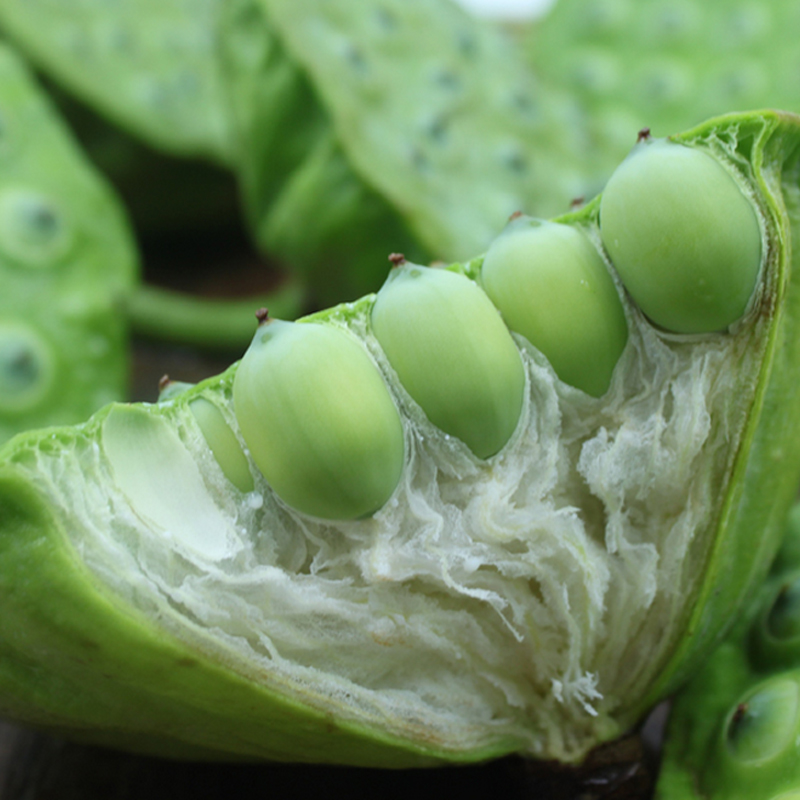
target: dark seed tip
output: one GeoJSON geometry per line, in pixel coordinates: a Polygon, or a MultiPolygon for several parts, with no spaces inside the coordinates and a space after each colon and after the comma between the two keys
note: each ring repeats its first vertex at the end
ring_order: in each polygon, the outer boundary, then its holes
{"type": "Polygon", "coordinates": [[[269,313],[267,308],[263,307],[258,309],[255,313],[256,318],[258,321],[259,325],[264,324],[268,319],[269,313]]]}
{"type": "Polygon", "coordinates": [[[570,204],[570,210],[576,210],[582,207],[585,203],[585,196],[581,196],[573,199],[570,204]]]}
{"type": "Polygon", "coordinates": [[[523,212],[519,210],[517,210],[511,214],[509,218],[509,222],[510,222],[519,218],[523,216],[523,212]]]}
{"type": "Polygon", "coordinates": [[[392,265],[396,267],[401,265],[405,263],[406,259],[404,255],[400,253],[391,253],[388,258],[392,265]]]}
{"type": "Polygon", "coordinates": [[[749,709],[748,704],[743,702],[744,703],[739,703],[733,715],[732,720],[732,724],[736,725],[741,722],[741,721],[747,713],[749,709]]]}
{"type": "Polygon", "coordinates": [[[637,143],[645,141],[649,139],[651,134],[651,129],[648,127],[646,127],[641,129],[638,133],[637,139],[637,143]]]}
{"type": "Polygon", "coordinates": [[[158,386],[159,392],[163,392],[172,381],[171,380],[168,374],[164,374],[158,381],[158,386]]]}

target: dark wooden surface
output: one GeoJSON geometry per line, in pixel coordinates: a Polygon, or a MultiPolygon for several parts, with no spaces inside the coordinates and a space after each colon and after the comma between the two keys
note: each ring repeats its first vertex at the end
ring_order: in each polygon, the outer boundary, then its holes
{"type": "Polygon", "coordinates": [[[218,800],[250,800],[343,797],[349,800],[418,800],[429,797],[465,800],[539,800],[646,800],[651,797],[657,757],[646,735],[635,735],[596,751],[582,768],[570,768],[509,758],[479,766],[424,770],[391,771],[299,765],[248,764],[242,765],[174,762],[75,744],[47,735],[0,722],[0,800],[218,800]]]}

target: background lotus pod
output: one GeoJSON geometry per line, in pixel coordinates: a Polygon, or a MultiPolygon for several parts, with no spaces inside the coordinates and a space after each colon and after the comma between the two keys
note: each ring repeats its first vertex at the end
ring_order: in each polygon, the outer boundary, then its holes
{"type": "MultiPolygon", "coordinates": [[[[497,459],[483,463],[446,438],[389,382],[407,434],[404,472],[395,495],[378,515],[340,522],[315,520],[279,502],[253,467],[256,493],[235,492],[212,456],[188,404],[199,394],[213,401],[237,437],[240,433],[231,399],[237,366],[159,405],[108,407],[82,426],[21,435],[3,448],[0,487],[0,692],[3,714],[94,740],[163,753],[274,758],[388,766],[477,761],[511,752],[576,761],[593,745],[621,734],[698,669],[761,580],[776,549],[800,473],[800,338],[797,334],[800,286],[791,240],[800,232],[797,186],[800,119],[773,111],[716,119],[676,139],[727,160],[747,176],[764,219],[768,254],[753,311],[733,332],[692,338],[667,336],[654,329],[626,297],[630,342],[606,397],[591,399],[558,381],[540,353],[518,339],[529,385],[520,432],[497,459]]],[[[315,315],[314,323],[342,326],[359,337],[385,375],[392,374],[368,326],[374,296],[315,315]]],[[[597,231],[599,202],[559,221],[597,231]]],[[[476,277],[480,258],[462,268],[476,277]]]]}
{"type": "Polygon", "coordinates": [[[82,421],[103,405],[124,395],[127,382],[127,323],[121,308],[137,277],[137,257],[126,220],[112,192],[82,156],[51,107],[13,53],[4,45],[0,50],[0,280],[3,288],[0,294],[0,442],[22,429],[82,421]]]}
{"type": "MultiPolygon", "coordinates": [[[[110,6],[89,0],[61,3],[0,1],[0,25],[53,78],[99,111],[159,149],[232,165],[241,182],[250,225],[259,246],[304,276],[317,304],[352,298],[379,286],[385,248],[402,251],[415,260],[463,258],[486,247],[510,213],[521,208],[544,216],[565,210],[579,189],[584,140],[568,97],[540,91],[521,54],[507,37],[473,19],[448,0],[373,0],[367,5],[346,0],[309,6],[260,0],[166,0],[130,0],[110,6]]],[[[149,227],[153,219],[123,158],[119,181],[149,227]]],[[[158,168],[159,180],[165,183],[164,197],[175,197],[184,178],[201,172],[158,168]]],[[[202,202],[196,196],[191,204],[204,221],[212,211],[228,213],[228,203],[202,202]]],[[[214,198],[228,198],[217,175],[206,174],[199,186],[214,187],[214,198]]]]}
{"type": "Polygon", "coordinates": [[[771,107],[800,111],[800,84],[797,52],[790,31],[797,30],[800,14],[796,4],[785,0],[733,3],[722,0],[598,0],[589,6],[580,0],[560,0],[526,32],[526,48],[535,72],[546,87],[571,93],[583,109],[588,148],[592,151],[597,182],[586,189],[589,197],[599,191],[612,169],[631,147],[637,130],[649,126],[656,137],[662,137],[732,109],[771,107]]]}
{"type": "Polygon", "coordinates": [[[792,687],[797,686],[800,652],[790,629],[797,626],[797,613],[785,596],[796,581],[800,562],[797,557],[800,531],[796,524],[800,510],[800,505],[795,505],[786,526],[786,535],[769,577],[753,601],[742,613],[730,635],[676,699],[670,720],[656,797],[660,800],[699,800],[705,798],[774,797],[800,789],[800,773],[797,756],[799,719],[792,703],[792,687]],[[782,632],[775,629],[776,614],[783,617],[782,632]],[[771,702],[771,694],[785,695],[777,704],[771,702]]]}
{"type": "Polygon", "coordinates": [[[97,0],[32,0],[3,0],[0,4],[0,26],[44,70],[101,113],[158,148],[183,155],[202,156],[224,164],[230,157],[229,129],[221,78],[215,56],[215,20],[221,0],[127,0],[110,4],[97,0]]]}
{"type": "Polygon", "coordinates": [[[542,94],[512,42],[443,0],[433,2],[377,0],[366,5],[342,0],[322,6],[257,0],[236,0],[223,8],[221,45],[233,112],[240,175],[250,222],[260,246],[311,274],[316,299],[328,302],[376,289],[382,277],[377,271],[388,249],[403,252],[413,261],[461,259],[486,247],[510,213],[522,208],[545,215],[565,211],[580,185],[581,136],[568,99],[542,94]],[[284,135],[290,125],[295,136],[284,135]]]}
{"type": "Polygon", "coordinates": [[[522,209],[545,217],[568,209],[582,165],[581,137],[569,105],[561,96],[541,92],[516,48],[495,29],[473,19],[450,2],[382,0],[369,5],[342,0],[325,4],[271,0],[258,0],[287,50],[310,79],[350,165],[362,181],[379,192],[403,218],[420,242],[436,257],[459,261],[486,247],[512,212],[522,209]]]}

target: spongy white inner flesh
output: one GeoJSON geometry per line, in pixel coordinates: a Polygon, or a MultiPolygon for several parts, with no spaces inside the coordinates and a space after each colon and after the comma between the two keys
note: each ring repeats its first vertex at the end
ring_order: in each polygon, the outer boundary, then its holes
{"type": "MultiPolygon", "coordinates": [[[[534,755],[575,758],[599,735],[615,732],[613,718],[652,679],[672,647],[706,557],[708,535],[754,387],[760,354],[753,344],[758,319],[735,333],[686,342],[662,338],[628,305],[630,339],[607,395],[596,400],[560,383],[542,356],[519,339],[530,385],[521,423],[510,443],[487,463],[476,460],[464,445],[434,428],[397,383],[369,332],[365,312],[330,320],[358,333],[387,377],[404,419],[407,447],[405,474],[392,500],[374,518],[334,524],[303,517],[279,502],[251,463],[257,490],[244,496],[227,482],[181,396],[156,410],[177,434],[166,447],[177,464],[189,457],[198,465],[206,499],[225,534],[200,547],[187,539],[187,529],[163,508],[197,502],[195,481],[189,490],[173,480],[156,501],[114,485],[121,457],[102,436],[85,436],[65,447],[30,453],[31,473],[67,511],[69,529],[83,558],[109,586],[184,639],[239,670],[335,715],[451,748],[476,748],[507,738],[534,755]]],[[[205,390],[238,435],[228,379],[215,391],[205,390]]]]}

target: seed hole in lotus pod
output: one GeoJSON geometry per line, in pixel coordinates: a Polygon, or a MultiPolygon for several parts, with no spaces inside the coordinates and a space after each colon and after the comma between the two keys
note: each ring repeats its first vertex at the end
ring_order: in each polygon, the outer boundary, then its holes
{"type": "Polygon", "coordinates": [[[42,401],[49,393],[53,385],[56,371],[53,349],[32,327],[24,322],[0,324],[0,410],[4,413],[19,413],[28,412],[42,401]]]}
{"type": "Polygon", "coordinates": [[[198,465],[179,437],[165,420],[138,408],[120,405],[113,408],[103,423],[102,447],[109,462],[116,482],[128,501],[134,514],[147,524],[154,526],[178,548],[214,561],[234,555],[237,550],[237,539],[233,525],[214,502],[204,482],[198,465]]]}
{"type": "Polygon", "coordinates": [[[35,191],[11,187],[0,194],[0,250],[14,262],[26,267],[47,268],[55,266],[70,249],[73,243],[72,231],[67,221],[53,200],[35,191]]]}

